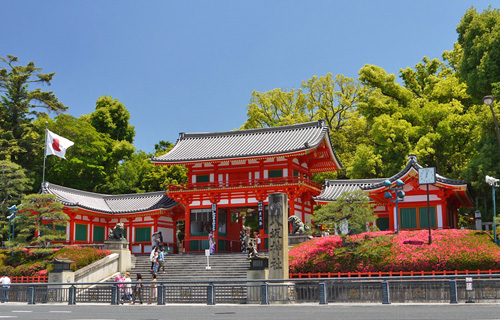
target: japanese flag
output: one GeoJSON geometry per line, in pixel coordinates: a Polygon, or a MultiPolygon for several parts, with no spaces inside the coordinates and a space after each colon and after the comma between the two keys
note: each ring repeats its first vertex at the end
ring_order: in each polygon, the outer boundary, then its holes
{"type": "Polygon", "coordinates": [[[47,129],[47,133],[46,156],[51,155],[55,155],[61,158],[65,158],[66,149],[74,145],[74,142],[73,142],[54,133],[47,129]]]}

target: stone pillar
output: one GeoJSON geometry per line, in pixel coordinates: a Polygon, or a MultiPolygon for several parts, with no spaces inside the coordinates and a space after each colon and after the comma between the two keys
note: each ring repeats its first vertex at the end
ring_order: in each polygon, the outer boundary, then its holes
{"type": "Polygon", "coordinates": [[[47,288],[51,289],[55,289],[56,295],[50,298],[55,300],[57,302],[61,302],[65,300],[66,294],[65,290],[60,289],[66,289],[70,286],[62,284],[69,283],[74,283],[75,279],[74,272],[70,269],[70,265],[75,262],[68,259],[62,258],[56,258],[51,262],[54,267],[53,271],[49,273],[48,280],[49,283],[59,283],[62,285],[51,285],[47,288]]]}
{"type": "Polygon", "coordinates": [[[288,279],[289,277],[288,242],[288,203],[287,195],[282,193],[274,193],[269,195],[269,275],[269,279],[288,279]]]}
{"type": "Polygon", "coordinates": [[[112,253],[119,253],[119,272],[125,272],[130,270],[132,266],[131,259],[131,253],[129,249],[129,242],[125,238],[121,240],[108,240],[104,241],[104,250],[108,250],[112,253]]]}
{"type": "MultiPolygon", "coordinates": [[[[289,279],[288,241],[288,198],[286,194],[282,193],[274,193],[269,195],[269,279],[289,279]]],[[[268,287],[268,301],[276,301],[282,303],[288,301],[288,285],[291,285],[287,282],[280,284],[270,284],[268,287]]]]}

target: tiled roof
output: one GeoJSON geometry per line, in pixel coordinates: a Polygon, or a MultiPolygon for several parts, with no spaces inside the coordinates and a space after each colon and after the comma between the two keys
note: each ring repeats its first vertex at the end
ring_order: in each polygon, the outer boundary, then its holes
{"type": "MultiPolygon", "coordinates": [[[[370,179],[350,180],[329,180],[325,181],[325,185],[320,195],[314,198],[317,201],[335,201],[344,191],[365,190],[370,190],[384,187],[384,179],[393,182],[405,176],[412,168],[418,172],[418,168],[423,168],[418,162],[416,156],[410,154],[407,166],[401,171],[395,175],[389,178],[370,179]]],[[[468,181],[449,179],[436,173],[436,182],[452,185],[468,185],[468,181]]]]}
{"type": "Polygon", "coordinates": [[[111,214],[126,213],[136,213],[165,208],[170,208],[176,205],[176,201],[166,196],[164,192],[155,192],[134,194],[114,195],[106,195],[73,189],[45,182],[42,188],[42,193],[47,194],[54,194],[59,198],[63,205],[70,207],[78,207],[93,211],[111,214]]]}
{"type": "Polygon", "coordinates": [[[385,179],[360,179],[358,180],[326,180],[322,191],[320,195],[314,198],[317,201],[336,201],[340,195],[344,192],[351,192],[357,190],[361,190],[365,187],[381,182],[385,179]]]}
{"type": "Polygon", "coordinates": [[[174,147],[171,151],[164,155],[150,159],[156,163],[174,163],[196,161],[229,159],[262,156],[277,155],[309,150],[315,149],[325,138],[332,151],[334,160],[338,168],[342,166],[332,147],[328,132],[328,128],[323,121],[313,122],[277,127],[209,133],[181,133],[174,147]]]}
{"type": "MultiPolygon", "coordinates": [[[[409,158],[408,163],[404,169],[390,178],[386,179],[390,181],[393,182],[401,178],[407,174],[412,168],[416,171],[424,167],[419,164],[416,155],[410,155],[409,158]]],[[[436,183],[441,183],[451,185],[468,185],[469,183],[464,180],[456,180],[445,177],[436,173],[436,183]]],[[[385,179],[383,179],[378,183],[374,184],[365,186],[361,189],[365,190],[369,190],[384,187],[383,182],[385,179]]]]}

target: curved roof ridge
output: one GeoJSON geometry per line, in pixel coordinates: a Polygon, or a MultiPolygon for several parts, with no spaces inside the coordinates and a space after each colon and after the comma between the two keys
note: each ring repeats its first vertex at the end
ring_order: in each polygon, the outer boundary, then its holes
{"type": "Polygon", "coordinates": [[[157,157],[152,157],[151,161],[159,163],[181,163],[199,161],[220,160],[278,155],[307,151],[316,148],[326,139],[333,157],[332,161],[338,167],[342,166],[332,146],[328,128],[328,126],[321,120],[312,122],[302,123],[285,126],[207,133],[181,133],[175,145],[169,152],[157,157]]]}
{"type": "MultiPolygon", "coordinates": [[[[382,180],[388,180],[392,182],[405,176],[412,168],[418,172],[418,170],[424,167],[418,163],[418,158],[414,155],[409,155],[408,163],[401,171],[390,177],[382,180]]],[[[469,184],[469,182],[464,180],[457,180],[445,177],[441,175],[436,173],[436,182],[440,182],[442,183],[455,185],[464,184],[469,184]]],[[[376,189],[384,186],[382,181],[376,184],[370,185],[363,187],[363,190],[376,189]]]]}
{"type": "Polygon", "coordinates": [[[215,132],[207,132],[181,133],[179,139],[192,138],[206,138],[214,136],[225,136],[236,135],[249,134],[270,132],[277,131],[285,131],[297,129],[302,128],[307,128],[316,126],[320,127],[325,126],[321,119],[320,121],[315,121],[303,123],[299,123],[290,125],[273,127],[256,128],[248,129],[235,130],[215,132]]]}
{"type": "Polygon", "coordinates": [[[42,193],[54,194],[59,198],[64,205],[81,207],[90,210],[113,214],[118,213],[123,213],[142,212],[160,208],[169,208],[175,206],[178,202],[166,196],[164,192],[160,191],[144,193],[113,195],[102,194],[75,189],[45,182],[42,186],[42,193]]]}

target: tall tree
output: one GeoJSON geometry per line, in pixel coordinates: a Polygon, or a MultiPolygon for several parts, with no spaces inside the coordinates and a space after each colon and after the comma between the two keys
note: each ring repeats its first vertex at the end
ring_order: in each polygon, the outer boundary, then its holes
{"type": "Polygon", "coordinates": [[[471,128],[475,127],[478,118],[476,113],[472,111],[471,99],[466,92],[466,85],[460,83],[453,68],[438,60],[425,57],[415,67],[399,70],[403,85],[396,83],[395,75],[389,75],[381,68],[375,66],[367,65],[360,70],[360,81],[368,87],[367,93],[359,104],[359,112],[366,117],[371,131],[372,146],[368,145],[362,151],[372,148],[372,153],[381,157],[380,167],[373,170],[383,176],[393,175],[406,165],[408,154],[416,154],[422,164],[436,167],[440,174],[454,178],[459,178],[464,168],[476,152],[474,144],[477,140],[471,128]]]}
{"type": "Polygon", "coordinates": [[[129,124],[130,114],[124,105],[116,99],[109,96],[104,96],[97,99],[95,111],[90,114],[90,123],[100,132],[109,134],[112,139],[119,141],[125,140],[132,144],[135,134],[135,128],[129,124]]]}
{"type": "Polygon", "coordinates": [[[83,190],[96,192],[100,186],[105,184],[109,178],[115,174],[121,162],[131,156],[134,151],[133,146],[127,141],[115,141],[106,133],[99,133],[87,120],[85,116],[78,118],[65,114],[56,117],[55,121],[47,117],[33,122],[41,136],[38,140],[41,144],[40,149],[35,158],[36,166],[36,185],[40,186],[43,158],[43,134],[46,120],[50,130],[74,142],[74,146],[70,148],[66,154],[66,159],[50,156],[46,160],[46,181],[83,190]]]}
{"type": "Polygon", "coordinates": [[[19,164],[27,169],[30,168],[31,158],[31,153],[34,149],[33,142],[31,135],[33,129],[30,122],[46,112],[52,112],[59,113],[68,109],[63,105],[51,91],[44,91],[39,88],[32,89],[31,86],[50,85],[55,73],[42,73],[42,68],[36,67],[34,62],[29,62],[26,66],[18,65],[18,58],[9,54],[6,58],[0,57],[0,61],[4,64],[0,66],[0,123],[1,129],[0,142],[3,136],[12,137],[17,143],[8,144],[10,160],[19,164]]]}
{"type": "Polygon", "coordinates": [[[468,10],[462,18],[457,28],[458,38],[458,44],[463,52],[459,63],[460,77],[467,83],[469,92],[478,104],[484,96],[492,94],[493,84],[500,83],[500,9],[493,9],[490,7],[479,14],[474,6],[468,10]]]}
{"type": "MultiPolygon", "coordinates": [[[[307,98],[307,109],[313,120],[325,120],[329,127],[332,144],[345,167],[350,165],[357,145],[364,142],[368,142],[366,120],[360,117],[357,111],[360,96],[364,93],[365,89],[359,82],[351,78],[348,78],[340,74],[334,77],[330,72],[324,76],[320,77],[314,76],[310,79],[302,82],[302,89],[307,98]]],[[[339,173],[340,177],[346,177],[345,169],[339,173]]]]}
{"type": "Polygon", "coordinates": [[[19,205],[25,193],[30,188],[29,182],[25,174],[25,170],[18,165],[9,161],[0,161],[0,201],[2,217],[2,221],[8,212],[7,208],[13,205],[19,205]]]}
{"type": "Polygon", "coordinates": [[[42,247],[46,247],[49,242],[66,239],[66,232],[61,230],[65,230],[66,224],[69,219],[68,215],[62,210],[63,206],[59,201],[55,195],[45,194],[32,194],[26,196],[22,202],[22,209],[15,218],[16,228],[19,230],[13,243],[17,245],[36,245],[42,247]]]}
{"type": "MultiPolygon", "coordinates": [[[[500,142],[497,138],[495,125],[492,113],[482,102],[482,98],[487,95],[494,95],[496,101],[491,107],[497,118],[499,114],[500,84],[500,9],[489,8],[481,13],[477,12],[476,8],[470,8],[463,16],[457,28],[458,40],[452,52],[460,79],[468,85],[468,91],[477,105],[473,110],[478,116],[477,126],[472,129],[478,141],[475,145],[477,152],[472,158],[464,172],[464,179],[470,181],[477,195],[490,195],[491,187],[484,182],[485,175],[500,177],[500,167],[498,146],[500,142]]],[[[488,196],[489,208],[492,208],[491,197],[488,196]]],[[[490,212],[485,214],[491,217],[494,213],[490,212]]]]}
{"type": "Polygon", "coordinates": [[[262,128],[280,126],[306,122],[313,120],[313,115],[306,112],[306,98],[301,89],[293,89],[287,92],[281,89],[275,89],[262,93],[257,91],[253,91],[249,106],[247,104],[247,113],[248,119],[240,129],[262,128]]]}
{"type": "MultiPolygon", "coordinates": [[[[248,118],[242,129],[259,128],[287,125],[319,120],[324,120],[329,126],[333,145],[337,154],[345,166],[349,165],[357,145],[362,142],[368,142],[366,120],[360,117],[357,111],[359,99],[365,89],[354,79],[339,75],[335,77],[330,73],[320,77],[315,76],[303,82],[300,88],[287,91],[276,89],[262,93],[254,91],[250,103],[247,107],[248,118]]],[[[345,171],[328,175],[328,177],[345,177],[345,171]]],[[[326,175],[319,175],[323,178],[326,175]]]]}

